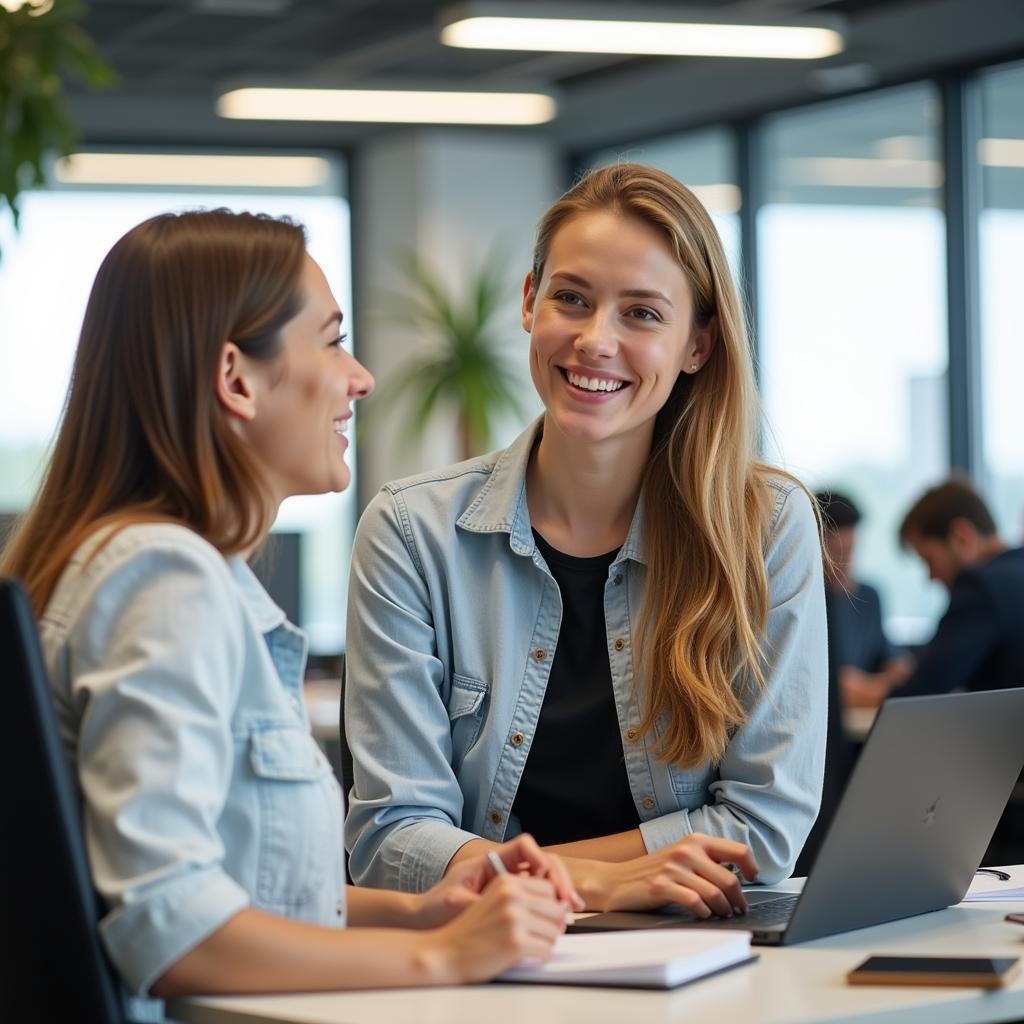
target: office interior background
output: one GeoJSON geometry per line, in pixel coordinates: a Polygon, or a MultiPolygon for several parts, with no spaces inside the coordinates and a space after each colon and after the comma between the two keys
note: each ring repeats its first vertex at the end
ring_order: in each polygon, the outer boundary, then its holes
{"type": "MultiPolygon", "coordinates": [[[[923,489],[955,469],[971,476],[989,500],[1005,540],[1018,545],[1024,532],[1024,4],[1017,0],[762,0],[689,4],[705,16],[769,21],[822,16],[838,19],[846,42],[841,53],[807,60],[458,49],[442,44],[438,26],[444,3],[421,0],[91,0],[82,23],[120,78],[113,88],[93,93],[70,82],[71,108],[83,135],[77,157],[51,166],[48,187],[24,194],[19,232],[5,210],[0,227],[0,513],[16,514],[30,499],[59,417],[88,289],[104,252],[126,229],[158,211],[217,206],[290,215],[307,224],[311,246],[345,311],[352,349],[383,383],[430,339],[399,320],[408,284],[400,268],[411,253],[458,296],[481,263],[498,260],[509,289],[497,332],[520,377],[523,411],[498,420],[495,444],[505,444],[539,408],[529,378],[517,303],[538,216],[586,168],[625,158],[656,164],[691,186],[712,212],[747,300],[768,429],[764,452],[816,488],[834,487],[852,495],[864,511],[857,557],[858,575],[880,587],[891,636],[912,645],[928,639],[946,596],[896,540],[901,515],[923,489]],[[222,117],[217,99],[235,88],[273,87],[525,90],[551,95],[558,107],[553,120],[527,127],[222,117]]],[[[410,437],[406,397],[356,422],[356,486],[344,494],[287,501],[275,529],[285,534],[276,571],[316,654],[343,651],[347,553],[359,511],[383,481],[459,457],[454,416],[444,409],[410,437]]]]}

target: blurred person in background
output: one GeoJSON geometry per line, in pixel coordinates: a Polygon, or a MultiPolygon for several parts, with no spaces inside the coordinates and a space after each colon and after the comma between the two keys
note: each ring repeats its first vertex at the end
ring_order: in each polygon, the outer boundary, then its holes
{"type": "Polygon", "coordinates": [[[907,513],[900,528],[900,540],[923,560],[931,578],[947,588],[951,600],[931,642],[922,654],[917,669],[897,693],[904,696],[1017,687],[1024,685],[1024,548],[1010,548],[998,534],[992,515],[980,495],[964,480],[952,478],[926,492],[907,513]]]}
{"type": "Polygon", "coordinates": [[[884,633],[880,598],[877,589],[853,576],[856,528],[862,517],[859,509],[851,498],[836,491],[822,491],[814,495],[821,510],[824,532],[824,544],[828,557],[826,568],[826,605],[831,654],[834,658],[840,699],[844,707],[876,706],[893,687],[903,682],[913,670],[913,661],[891,643],[884,633]]]}
{"type": "MultiPolygon", "coordinates": [[[[928,490],[907,513],[900,528],[900,540],[924,561],[931,579],[942,583],[950,593],[949,605],[930,644],[921,655],[916,671],[893,695],[898,697],[945,693],[958,690],[977,691],[1024,686],[1024,547],[1010,548],[998,534],[993,517],[981,496],[964,479],[952,478],[928,490]]],[[[982,861],[987,864],[1009,864],[1024,861],[1024,790],[1019,782],[982,861]]]]}

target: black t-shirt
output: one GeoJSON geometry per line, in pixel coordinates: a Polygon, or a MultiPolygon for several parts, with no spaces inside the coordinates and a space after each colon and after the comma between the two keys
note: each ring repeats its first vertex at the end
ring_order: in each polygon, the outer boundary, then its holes
{"type": "Polygon", "coordinates": [[[522,827],[545,846],[626,831],[639,826],[639,818],[627,779],[621,734],[614,701],[604,614],[604,591],[609,569],[618,552],[582,559],[555,550],[534,530],[535,540],[559,587],[563,606],[561,627],[540,716],[513,807],[522,827]]]}

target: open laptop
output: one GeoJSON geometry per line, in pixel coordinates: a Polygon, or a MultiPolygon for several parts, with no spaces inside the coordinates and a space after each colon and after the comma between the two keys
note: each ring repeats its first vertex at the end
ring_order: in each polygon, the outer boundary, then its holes
{"type": "Polygon", "coordinates": [[[755,944],[771,945],[791,944],[941,909],[960,901],[967,891],[1024,763],[1024,688],[889,700],[882,706],[800,895],[746,890],[749,912],[736,918],[699,920],[679,906],[653,912],[610,912],[579,919],[570,928],[571,932],[668,927],[739,928],[752,931],[755,944]]]}

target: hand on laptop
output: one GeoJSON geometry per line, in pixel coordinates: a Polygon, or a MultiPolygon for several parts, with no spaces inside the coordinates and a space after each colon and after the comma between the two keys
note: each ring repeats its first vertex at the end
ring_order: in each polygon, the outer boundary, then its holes
{"type": "Polygon", "coordinates": [[[758,867],[748,847],[740,842],[694,833],[682,840],[657,852],[622,862],[601,864],[599,888],[604,890],[599,900],[588,900],[588,909],[613,910],[649,910],[673,903],[682,905],[702,919],[712,915],[727,917],[747,909],[739,878],[726,864],[735,864],[750,882],[758,874],[758,867]]]}

